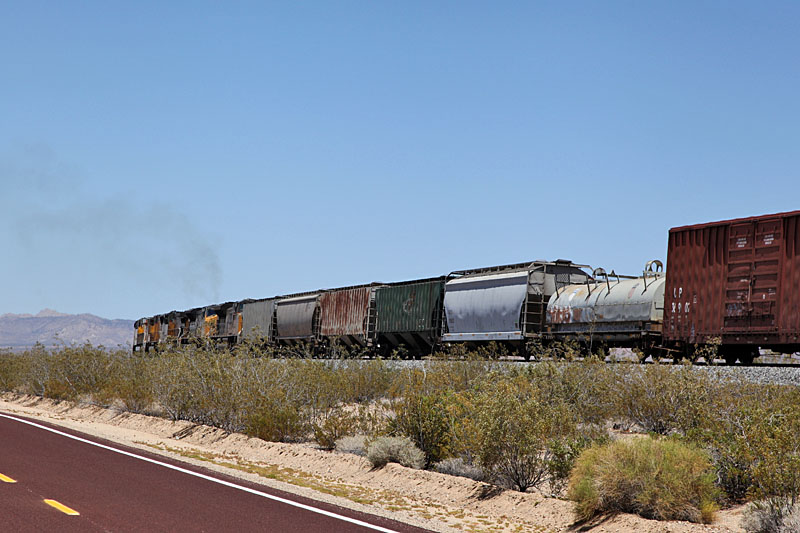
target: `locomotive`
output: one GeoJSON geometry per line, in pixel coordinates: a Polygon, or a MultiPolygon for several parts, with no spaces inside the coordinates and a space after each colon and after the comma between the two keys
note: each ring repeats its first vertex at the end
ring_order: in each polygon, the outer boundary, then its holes
{"type": "Polygon", "coordinates": [[[527,358],[531,344],[547,344],[559,341],[577,343],[592,351],[594,346],[632,348],[642,357],[696,358],[704,346],[712,346],[729,363],[750,364],[762,348],[784,353],[800,351],[800,211],[673,228],[669,231],[667,268],[658,260],[649,261],[640,276],[625,276],[565,260],[544,260],[450,272],[445,276],[390,283],[376,283],[218,304],[138,319],[135,323],[133,351],[146,351],[163,343],[186,343],[197,337],[231,345],[253,337],[276,346],[303,345],[318,354],[330,354],[339,346],[354,347],[382,357],[396,351],[418,357],[447,345],[498,343],[527,358]]]}

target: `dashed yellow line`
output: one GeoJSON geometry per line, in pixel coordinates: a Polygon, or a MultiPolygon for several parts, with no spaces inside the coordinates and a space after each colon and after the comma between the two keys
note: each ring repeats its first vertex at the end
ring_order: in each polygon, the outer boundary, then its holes
{"type": "Polygon", "coordinates": [[[54,500],[46,499],[43,501],[47,504],[64,513],[71,516],[76,516],[80,515],[80,513],[54,500]]]}
{"type": "Polygon", "coordinates": [[[16,483],[16,480],[2,474],[0,474],[0,481],[7,483],[16,483]]]}

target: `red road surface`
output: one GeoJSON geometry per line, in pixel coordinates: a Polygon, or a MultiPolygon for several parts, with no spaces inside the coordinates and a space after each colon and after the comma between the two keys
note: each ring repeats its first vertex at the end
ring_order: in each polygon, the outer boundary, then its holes
{"type": "Polygon", "coordinates": [[[383,531],[420,532],[424,530],[381,518],[314,501],[226,476],[135,449],[128,448],[83,434],[34,421],[38,424],[91,441],[243,487],[251,492],[105,449],[11,419],[0,416],[0,474],[14,479],[16,483],[0,482],[0,530],[20,532],[33,531],[115,531],[180,532],[184,531],[335,532],[368,532],[383,531]],[[80,516],[69,516],[45,503],[44,499],[52,499],[78,512],[80,516]],[[271,499],[263,494],[290,500],[335,515],[330,516],[271,499]]]}

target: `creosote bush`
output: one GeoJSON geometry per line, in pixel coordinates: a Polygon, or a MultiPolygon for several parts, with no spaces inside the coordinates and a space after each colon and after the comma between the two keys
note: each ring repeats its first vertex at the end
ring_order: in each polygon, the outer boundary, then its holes
{"type": "Polygon", "coordinates": [[[424,394],[420,389],[407,391],[403,398],[396,403],[394,407],[395,416],[389,421],[389,431],[394,434],[405,436],[412,440],[419,449],[424,453],[426,466],[439,461],[447,454],[447,448],[450,442],[450,436],[445,399],[441,393],[424,394]]]}
{"type": "Polygon", "coordinates": [[[378,437],[370,443],[367,449],[367,458],[376,469],[384,466],[391,461],[410,468],[421,469],[425,463],[425,458],[423,452],[417,448],[411,440],[405,437],[378,437]]]}
{"type": "Polygon", "coordinates": [[[357,423],[357,416],[341,407],[337,407],[330,410],[313,425],[314,439],[322,449],[329,450],[333,450],[336,446],[337,441],[343,437],[349,435],[356,429],[357,423]]]}
{"type": "Polygon", "coordinates": [[[617,512],[631,512],[647,518],[662,520],[682,520],[710,523],[717,508],[715,501],[717,490],[714,485],[711,463],[704,452],[676,441],[645,437],[631,440],[622,440],[588,449],[579,457],[570,479],[568,492],[570,499],[574,500],[576,517],[582,522],[599,515],[617,512]]]}

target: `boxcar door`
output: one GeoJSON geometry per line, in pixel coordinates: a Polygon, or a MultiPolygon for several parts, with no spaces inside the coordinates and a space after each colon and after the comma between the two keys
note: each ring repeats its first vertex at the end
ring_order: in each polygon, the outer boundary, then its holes
{"type": "Polygon", "coordinates": [[[779,276],[781,240],[781,223],[778,219],[737,224],[730,227],[727,258],[727,276],[725,284],[725,307],[724,330],[728,332],[752,332],[772,330],[776,328],[776,298],[779,276]]]}

